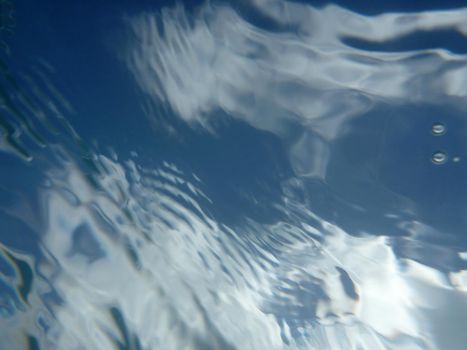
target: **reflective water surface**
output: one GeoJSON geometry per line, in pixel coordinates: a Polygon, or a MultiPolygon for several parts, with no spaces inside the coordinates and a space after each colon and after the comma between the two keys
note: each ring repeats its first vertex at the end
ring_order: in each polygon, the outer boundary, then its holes
{"type": "Polygon", "coordinates": [[[0,1],[0,349],[383,349],[466,349],[467,304],[467,7],[453,3],[411,6],[388,2],[383,7],[354,8],[352,4],[277,0],[182,2],[126,1],[0,1]]]}

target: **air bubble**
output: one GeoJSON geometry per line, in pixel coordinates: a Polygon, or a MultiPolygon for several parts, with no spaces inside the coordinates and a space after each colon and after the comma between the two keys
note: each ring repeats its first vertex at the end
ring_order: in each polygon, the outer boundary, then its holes
{"type": "Polygon", "coordinates": [[[440,123],[436,123],[432,125],[432,134],[438,136],[442,135],[446,132],[446,128],[444,124],[440,123]]]}
{"type": "Polygon", "coordinates": [[[456,157],[453,157],[452,161],[456,163],[460,162],[461,158],[458,156],[454,156],[456,157]]]}
{"type": "Polygon", "coordinates": [[[447,160],[447,154],[443,152],[439,151],[437,152],[435,152],[432,156],[432,162],[435,164],[439,165],[445,163],[447,160]]]}

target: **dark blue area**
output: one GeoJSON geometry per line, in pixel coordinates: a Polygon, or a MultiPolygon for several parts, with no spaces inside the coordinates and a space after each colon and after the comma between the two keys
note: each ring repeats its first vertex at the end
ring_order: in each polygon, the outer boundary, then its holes
{"type": "Polygon", "coordinates": [[[465,0],[413,0],[409,1],[399,0],[393,0],[389,1],[385,0],[365,0],[361,1],[343,0],[335,0],[331,1],[325,0],[314,0],[310,1],[297,1],[295,2],[305,3],[320,7],[328,5],[338,5],[364,15],[376,15],[389,12],[414,12],[435,10],[452,9],[464,7],[466,6],[465,0]]]}
{"type": "Polygon", "coordinates": [[[418,214],[421,220],[452,234],[461,235],[464,245],[467,241],[467,237],[463,233],[467,223],[467,218],[464,214],[466,209],[467,188],[464,183],[467,176],[467,167],[464,161],[457,163],[452,161],[453,157],[458,156],[466,160],[466,137],[467,130],[463,112],[437,106],[407,106],[388,111],[391,115],[385,131],[384,145],[381,151],[381,162],[379,172],[381,182],[391,190],[417,202],[418,214]],[[431,162],[432,154],[439,150],[446,152],[450,160],[446,164],[436,165],[431,162]],[[439,136],[432,136],[431,127],[436,122],[441,122],[446,125],[447,131],[445,135],[439,136]]]}
{"type": "Polygon", "coordinates": [[[181,149],[176,150],[178,158],[187,160],[190,165],[208,185],[205,190],[210,198],[214,201],[214,209],[217,217],[229,223],[233,223],[243,217],[249,217],[262,222],[272,222],[280,218],[278,211],[274,209],[274,205],[280,202],[281,190],[281,181],[293,175],[283,147],[279,139],[269,133],[258,131],[243,123],[232,120],[223,127],[217,129],[215,137],[198,135],[185,142],[181,149]]]}
{"type": "Polygon", "coordinates": [[[467,53],[467,39],[461,32],[451,29],[444,29],[446,30],[428,31],[422,31],[387,41],[373,42],[351,37],[346,37],[342,38],[343,43],[355,48],[362,50],[386,52],[404,52],[417,50],[438,49],[444,49],[456,54],[463,54],[467,53]]]}

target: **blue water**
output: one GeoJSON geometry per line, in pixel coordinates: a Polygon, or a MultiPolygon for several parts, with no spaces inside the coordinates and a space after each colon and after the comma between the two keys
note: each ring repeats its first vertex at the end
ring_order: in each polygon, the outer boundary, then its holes
{"type": "Polygon", "coordinates": [[[359,349],[465,349],[467,313],[467,11],[465,1],[397,1],[349,2],[260,0],[248,1],[55,1],[1,0],[0,13],[0,350],[29,349],[227,349],[359,349]]]}

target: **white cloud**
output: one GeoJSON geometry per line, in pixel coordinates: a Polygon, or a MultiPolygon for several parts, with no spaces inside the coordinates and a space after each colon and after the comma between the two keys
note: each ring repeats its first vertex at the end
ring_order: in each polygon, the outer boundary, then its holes
{"type": "Polygon", "coordinates": [[[416,50],[401,52],[376,52],[348,46],[343,40],[343,36],[378,42],[395,39],[424,30],[438,30],[449,28],[463,32],[467,10],[421,12],[412,14],[398,13],[367,17],[333,5],[318,9],[304,4],[274,0],[256,0],[254,4],[258,10],[286,29],[271,33],[254,26],[229,7],[208,4],[189,17],[182,7],[164,10],[161,15],[146,13],[127,18],[127,22],[136,38],[126,49],[125,60],[139,85],[149,96],[170,106],[181,119],[208,127],[217,110],[221,109],[259,129],[273,132],[291,143],[291,161],[298,174],[324,178],[329,157],[327,149],[332,141],[342,134],[345,123],[383,101],[390,102],[400,101],[409,102],[449,103],[449,98],[465,98],[467,94],[466,80],[461,78],[467,76],[466,56],[439,49],[416,50]],[[316,139],[321,146],[310,151],[308,143],[303,144],[303,139],[316,139]],[[302,172],[304,162],[308,164],[306,171],[302,172]],[[297,137],[297,127],[302,130],[297,137]]]}
{"type": "MultiPolygon", "coordinates": [[[[95,156],[96,162],[108,170],[95,177],[105,191],[96,192],[73,162],[65,162],[59,171],[50,171],[51,185],[44,195],[47,199],[48,229],[43,239],[43,246],[59,271],[39,267],[65,303],[52,306],[56,321],[52,325],[50,344],[62,349],[88,348],[111,349],[110,335],[123,342],[123,337],[110,313],[110,308],[114,306],[120,310],[130,333],[137,335],[144,349],[198,349],[202,347],[252,349],[359,349],[426,348],[445,340],[448,331],[438,315],[450,319],[441,309],[454,307],[450,296],[462,308],[466,301],[465,279],[461,273],[450,274],[453,285],[438,271],[408,259],[402,260],[396,256],[386,236],[353,237],[338,227],[325,221],[291,199],[282,210],[303,219],[296,225],[286,221],[268,225],[251,222],[243,227],[231,228],[222,225],[206,214],[199,202],[205,196],[197,186],[198,180],[185,175],[169,162],[156,169],[144,169],[132,160],[122,164],[102,156],[95,156]],[[137,265],[128,250],[131,245],[138,257],[137,265]],[[78,202],[65,195],[64,189],[78,197],[78,202]],[[125,204],[130,209],[132,220],[124,215],[125,204]],[[345,271],[349,281],[343,282],[340,271],[345,271]],[[175,184],[191,184],[192,192],[187,185],[184,190],[175,184]],[[195,211],[183,205],[190,202],[195,211]],[[121,189],[118,197],[114,193],[115,188],[121,189]],[[95,258],[95,251],[102,252],[95,258]]],[[[449,335],[453,349],[462,342],[461,334],[452,331],[449,335]]]]}

